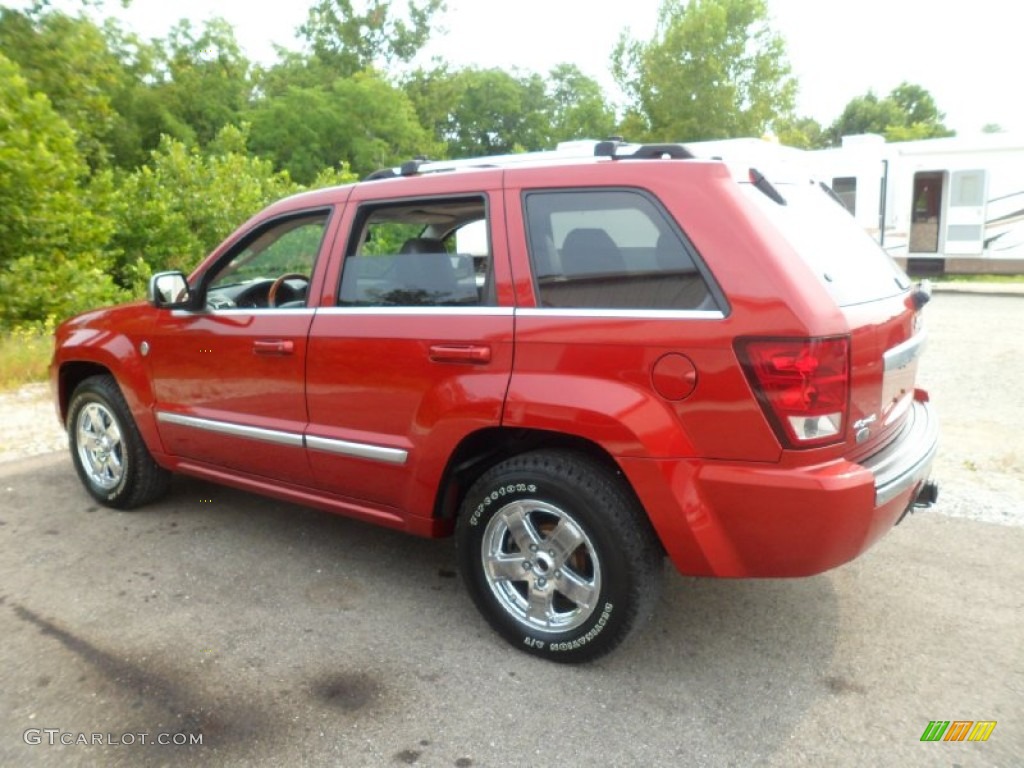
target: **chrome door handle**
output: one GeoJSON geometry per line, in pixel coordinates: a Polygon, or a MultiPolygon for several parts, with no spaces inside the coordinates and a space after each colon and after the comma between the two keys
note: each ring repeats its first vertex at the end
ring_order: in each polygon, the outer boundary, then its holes
{"type": "Polygon", "coordinates": [[[291,355],[294,351],[294,342],[290,340],[256,340],[253,344],[253,350],[255,354],[262,355],[291,355]]]}
{"type": "Polygon", "coordinates": [[[491,347],[483,345],[457,345],[439,344],[430,346],[429,351],[429,358],[432,362],[445,363],[460,363],[485,364],[491,362],[491,347]]]}

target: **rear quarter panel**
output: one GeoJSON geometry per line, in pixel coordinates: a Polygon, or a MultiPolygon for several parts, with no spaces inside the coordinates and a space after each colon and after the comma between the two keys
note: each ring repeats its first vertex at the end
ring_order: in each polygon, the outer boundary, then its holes
{"type": "Polygon", "coordinates": [[[722,164],[693,161],[620,161],[565,169],[509,170],[506,175],[506,205],[509,227],[509,248],[517,300],[516,357],[504,423],[508,426],[531,426],[561,431],[594,440],[615,456],[654,457],[692,457],[773,462],[781,457],[779,444],[752,394],[736,358],[732,341],[739,336],[766,334],[781,336],[829,335],[846,332],[847,323],[816,278],[762,215],[743,196],[722,164]],[[655,195],[711,271],[725,297],[721,314],[676,312],[551,310],[540,308],[531,274],[522,200],[525,191],[594,187],[637,188],[655,195]],[[651,385],[652,364],[666,352],[686,355],[697,369],[697,384],[691,396],[677,402],[661,397],[651,385]]]}

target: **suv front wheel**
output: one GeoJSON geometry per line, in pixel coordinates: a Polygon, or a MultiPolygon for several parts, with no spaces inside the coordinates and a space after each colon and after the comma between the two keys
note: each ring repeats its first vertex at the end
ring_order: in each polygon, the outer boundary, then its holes
{"type": "Polygon", "coordinates": [[[97,375],[85,379],[75,389],[68,408],[67,427],[72,458],[78,474],[88,492],[98,501],[109,507],[125,510],[137,507],[159,498],[169,487],[171,474],[155,463],[144,443],[116,381],[110,375],[97,375]]]}
{"type": "Polygon", "coordinates": [[[463,503],[457,527],[458,564],[473,600],[492,627],[514,645],[541,657],[563,662],[585,662],[610,651],[650,615],[659,593],[662,552],[638,503],[618,476],[586,455],[568,451],[542,450],[510,458],[491,468],[473,484],[463,503]]]}

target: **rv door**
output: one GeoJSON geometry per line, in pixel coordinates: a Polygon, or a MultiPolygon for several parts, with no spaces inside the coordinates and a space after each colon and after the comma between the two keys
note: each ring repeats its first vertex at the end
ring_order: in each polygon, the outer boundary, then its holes
{"type": "Polygon", "coordinates": [[[945,219],[946,226],[944,251],[946,255],[981,255],[984,247],[985,217],[985,208],[987,177],[985,170],[953,171],[950,175],[950,193],[948,210],[945,219]]]}

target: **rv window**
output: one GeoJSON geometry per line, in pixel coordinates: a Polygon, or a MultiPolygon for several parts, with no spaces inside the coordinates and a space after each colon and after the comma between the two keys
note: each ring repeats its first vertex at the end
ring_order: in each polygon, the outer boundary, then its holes
{"type": "Polygon", "coordinates": [[[852,215],[856,215],[856,195],[857,181],[856,177],[837,177],[832,180],[832,188],[836,195],[847,209],[852,215]]]}

